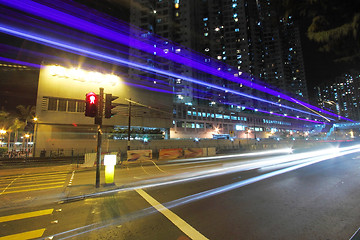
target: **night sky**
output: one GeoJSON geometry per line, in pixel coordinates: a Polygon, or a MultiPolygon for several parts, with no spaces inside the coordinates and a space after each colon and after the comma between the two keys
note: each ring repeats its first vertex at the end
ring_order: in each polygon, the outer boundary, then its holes
{"type": "Polygon", "coordinates": [[[346,62],[335,62],[336,56],[330,53],[324,53],[319,51],[317,44],[307,39],[303,31],[302,39],[302,44],[304,59],[305,70],[309,93],[310,97],[314,87],[324,84],[329,84],[334,82],[335,78],[352,69],[359,69],[358,65],[354,63],[346,62]]]}

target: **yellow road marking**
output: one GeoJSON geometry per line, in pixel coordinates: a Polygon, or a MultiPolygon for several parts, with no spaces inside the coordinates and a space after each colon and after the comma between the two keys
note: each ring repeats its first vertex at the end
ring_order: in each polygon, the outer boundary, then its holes
{"type": "Polygon", "coordinates": [[[40,229],[26,232],[10,235],[2,237],[0,237],[0,240],[16,240],[20,239],[24,240],[38,238],[42,237],[43,234],[46,229],[44,228],[42,229],[40,229]]]}
{"type": "Polygon", "coordinates": [[[19,178],[21,178],[22,175],[19,176],[11,181],[3,190],[0,194],[1,196],[7,189],[8,188],[9,188],[12,183],[19,178]]]}
{"type": "Polygon", "coordinates": [[[152,206],[166,217],[176,226],[188,236],[192,239],[201,240],[206,240],[209,238],[207,238],[178,216],[174,213],[165,207],[156,200],[153,198],[151,196],[141,189],[136,189],[139,195],[140,195],[152,206]]]}
{"type": "Polygon", "coordinates": [[[20,178],[19,176],[19,180],[18,178],[10,179],[6,181],[1,181],[0,179],[0,184],[5,184],[10,181],[16,179],[14,180],[18,179],[17,183],[19,181],[24,182],[28,181],[45,180],[64,179],[68,176],[66,175],[57,175],[55,176],[44,176],[32,177],[28,177],[24,176],[20,178]]]}
{"type": "Polygon", "coordinates": [[[7,179],[10,179],[19,177],[20,175],[25,177],[26,176],[32,176],[36,177],[37,176],[52,175],[67,174],[71,172],[67,171],[61,171],[59,172],[52,172],[36,173],[31,174],[27,173],[19,174],[17,175],[5,176],[0,177],[0,180],[5,179],[3,180],[7,179]]]}
{"type": "Polygon", "coordinates": [[[29,189],[25,189],[14,191],[10,191],[2,192],[2,194],[9,194],[13,193],[26,192],[35,191],[48,189],[59,188],[63,187],[63,185],[55,185],[57,186],[47,187],[39,188],[29,189]]]}
{"type": "Polygon", "coordinates": [[[48,183],[38,184],[28,185],[16,186],[8,187],[7,190],[13,189],[16,188],[26,188],[33,187],[42,186],[47,185],[45,186],[54,185],[63,184],[66,182],[64,181],[60,182],[56,182],[48,183]]]}
{"type": "Polygon", "coordinates": [[[33,176],[40,175],[50,175],[63,174],[71,173],[68,171],[60,171],[56,172],[50,172],[36,173],[28,174],[30,173],[25,173],[25,175],[33,176]]]}
{"type": "Polygon", "coordinates": [[[60,175],[55,175],[39,176],[24,176],[21,178],[25,180],[32,179],[49,179],[54,178],[65,177],[68,175],[66,174],[58,174],[60,175]]]}
{"type": "MultiPolygon", "coordinates": [[[[37,179],[33,180],[23,181],[21,179],[16,181],[14,184],[18,184],[21,183],[23,184],[29,182],[35,183],[33,182],[42,182],[40,183],[47,182],[51,182],[64,180],[67,178],[65,177],[66,178],[62,177],[60,178],[47,179],[35,180],[37,179]]],[[[0,186],[8,185],[6,183],[4,184],[5,183],[0,183],[0,186]]]]}
{"type": "Polygon", "coordinates": [[[5,222],[11,221],[28,218],[40,216],[52,214],[53,210],[54,209],[44,209],[46,210],[42,210],[30,212],[18,214],[11,215],[0,217],[0,223],[5,222]]]}

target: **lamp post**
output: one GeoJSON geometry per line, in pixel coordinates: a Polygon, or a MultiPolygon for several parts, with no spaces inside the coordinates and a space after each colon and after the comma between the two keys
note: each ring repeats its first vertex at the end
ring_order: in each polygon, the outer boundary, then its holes
{"type": "Polygon", "coordinates": [[[28,156],[28,144],[30,135],[27,133],[24,135],[25,139],[25,145],[26,143],[25,148],[25,155],[27,159],[28,156]]]}
{"type": "Polygon", "coordinates": [[[39,118],[35,117],[34,116],[33,121],[35,124],[34,134],[33,143],[33,157],[37,156],[35,155],[36,151],[36,145],[37,137],[38,123],[38,119],[39,118]]]}
{"type": "Polygon", "coordinates": [[[246,133],[247,135],[247,143],[249,146],[249,135],[251,132],[251,131],[249,128],[246,133]]]}

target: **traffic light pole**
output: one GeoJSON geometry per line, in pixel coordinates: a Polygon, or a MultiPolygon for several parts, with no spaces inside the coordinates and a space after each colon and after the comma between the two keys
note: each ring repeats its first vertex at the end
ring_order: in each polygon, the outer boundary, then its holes
{"type": "Polygon", "coordinates": [[[128,116],[128,143],[127,150],[130,150],[130,144],[131,130],[130,132],[131,128],[131,101],[129,101],[128,116]]]}
{"type": "Polygon", "coordinates": [[[98,110],[97,115],[95,118],[95,124],[98,124],[97,135],[97,149],[96,168],[96,188],[99,188],[100,186],[100,177],[101,157],[101,153],[102,133],[102,125],[103,109],[104,89],[102,88],[100,88],[100,92],[98,102],[98,110]]]}

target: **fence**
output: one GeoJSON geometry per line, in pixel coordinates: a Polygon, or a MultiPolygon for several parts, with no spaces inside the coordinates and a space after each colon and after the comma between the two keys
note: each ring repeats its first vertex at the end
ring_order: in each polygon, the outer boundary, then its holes
{"type": "MultiPolygon", "coordinates": [[[[232,140],[224,139],[201,139],[200,141],[196,141],[189,139],[172,139],[168,140],[153,140],[146,143],[136,140],[130,142],[130,150],[143,150],[147,149],[152,150],[153,159],[158,159],[161,149],[178,149],[201,148],[216,148],[216,153],[220,153],[232,151],[237,151],[244,152],[248,151],[272,149],[290,147],[295,144],[297,145],[310,146],[315,143],[311,141],[279,141],[271,139],[266,139],[259,141],[252,139],[236,139],[232,140]]],[[[84,147],[72,148],[58,148],[36,149],[36,158],[46,158],[51,159],[66,158],[66,157],[74,159],[78,158],[83,159],[85,153],[95,153],[97,149],[92,146],[87,148],[85,144],[84,147]]],[[[126,153],[128,148],[128,144],[126,140],[113,140],[103,143],[102,148],[102,152],[117,152],[121,154],[121,159],[126,159],[126,153]]],[[[31,151],[27,155],[23,153],[18,155],[5,154],[2,158],[33,158],[31,151]]]]}

